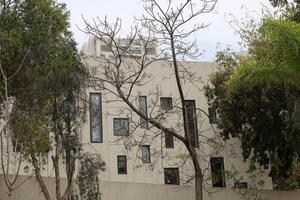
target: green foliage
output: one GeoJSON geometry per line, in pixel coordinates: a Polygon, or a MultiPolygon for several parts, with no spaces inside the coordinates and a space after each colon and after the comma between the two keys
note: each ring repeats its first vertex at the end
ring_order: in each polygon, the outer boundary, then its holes
{"type": "Polygon", "coordinates": [[[275,85],[283,85],[295,87],[300,87],[300,69],[299,65],[300,55],[300,24],[288,21],[279,20],[265,19],[264,22],[258,31],[259,37],[257,41],[252,41],[250,54],[251,56],[243,61],[233,75],[229,83],[229,87],[233,92],[245,86],[246,87],[255,86],[260,84],[275,85]]]}
{"type": "Polygon", "coordinates": [[[101,199],[101,195],[99,185],[99,177],[100,171],[104,171],[105,164],[102,160],[100,156],[98,154],[82,153],[79,158],[80,162],[80,168],[77,182],[79,187],[81,200],[99,200],[101,199]]]}
{"type": "MultiPolygon", "coordinates": [[[[25,155],[29,162],[33,160],[29,157],[35,156],[36,157],[48,152],[51,148],[59,148],[59,153],[65,152],[66,156],[66,165],[73,169],[75,155],[73,149],[68,148],[65,142],[71,135],[76,137],[81,124],[84,120],[86,106],[84,101],[87,76],[86,68],[82,65],[76,48],[76,44],[72,38],[72,34],[68,31],[69,25],[68,19],[69,15],[65,5],[52,0],[26,0],[22,1],[12,1],[11,5],[4,1],[0,1],[0,53],[1,65],[8,77],[15,75],[8,82],[8,97],[14,97],[12,128],[15,139],[21,143],[25,155]]],[[[66,174],[72,176],[69,169],[66,174]]],[[[0,88],[1,94],[5,91],[0,88]]]]}
{"type": "Polygon", "coordinates": [[[298,23],[300,22],[300,0],[270,0],[271,4],[275,7],[279,7],[282,9],[283,7],[283,17],[286,19],[294,21],[298,23]]]}
{"type": "Polygon", "coordinates": [[[47,153],[51,149],[51,145],[49,139],[49,134],[50,134],[45,126],[43,121],[41,121],[41,117],[37,116],[36,115],[35,117],[33,113],[26,113],[26,112],[15,109],[14,109],[11,114],[11,119],[10,124],[12,127],[14,137],[18,139],[18,141],[21,141],[22,147],[22,149],[26,149],[25,153],[24,151],[24,156],[28,158],[30,157],[29,153],[34,152],[38,155],[42,155],[43,153],[47,153]]]}
{"type": "MultiPolygon", "coordinates": [[[[298,155],[300,155],[300,150],[299,146],[300,140],[300,130],[294,127],[294,111],[295,97],[297,94],[297,90],[291,86],[288,88],[283,85],[276,84],[276,87],[272,87],[268,84],[253,85],[250,87],[240,87],[234,92],[228,89],[228,84],[231,80],[232,74],[242,67],[247,58],[243,57],[239,57],[229,50],[217,54],[217,60],[220,66],[219,70],[210,76],[210,83],[206,85],[205,92],[210,106],[216,109],[218,116],[217,125],[222,130],[221,134],[225,140],[235,137],[240,139],[243,156],[245,160],[250,159],[253,163],[254,161],[267,168],[271,166],[270,176],[274,179],[274,184],[280,180],[284,180],[288,181],[293,176],[289,171],[293,168],[294,162],[298,162],[298,155]]],[[[282,190],[282,184],[277,186],[282,190]]]]}
{"type": "MultiPolygon", "coordinates": [[[[234,187],[233,190],[239,194],[243,200],[266,200],[260,195],[259,194],[259,189],[263,187],[265,183],[262,179],[264,177],[262,177],[265,172],[265,171],[262,167],[258,167],[254,164],[256,163],[251,162],[247,171],[246,172],[246,177],[241,176],[240,172],[238,170],[230,171],[226,171],[226,176],[228,179],[233,181],[233,182],[238,184],[242,182],[245,178],[248,180],[247,184],[248,188],[242,188],[234,187]]],[[[235,166],[232,166],[233,169],[235,169],[235,166]]]]}
{"type": "Polygon", "coordinates": [[[26,0],[24,1],[16,1],[7,8],[1,7],[0,22],[3,28],[0,32],[1,36],[0,40],[1,44],[1,63],[8,76],[17,73],[9,82],[9,96],[15,97],[16,101],[15,108],[21,112],[30,113],[44,123],[44,127],[50,132],[60,132],[61,136],[74,134],[75,128],[83,118],[84,106],[79,106],[78,100],[84,97],[85,82],[87,77],[87,72],[85,68],[81,63],[77,52],[76,45],[72,38],[71,34],[67,29],[69,25],[68,19],[69,15],[64,4],[59,4],[54,1],[44,0],[26,0]],[[24,59],[23,66],[19,68],[20,63],[24,59]]]}

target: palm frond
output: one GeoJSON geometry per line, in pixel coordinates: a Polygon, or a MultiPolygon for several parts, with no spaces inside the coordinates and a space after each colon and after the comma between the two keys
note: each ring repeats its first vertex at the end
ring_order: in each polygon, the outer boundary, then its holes
{"type": "Polygon", "coordinates": [[[233,92],[244,87],[251,87],[263,84],[268,85],[290,85],[300,89],[300,25],[293,22],[280,20],[265,19],[263,24],[258,31],[261,36],[261,40],[267,41],[271,45],[272,49],[265,49],[264,52],[266,56],[253,56],[244,60],[239,67],[234,73],[231,78],[228,85],[231,92],[233,92]]]}

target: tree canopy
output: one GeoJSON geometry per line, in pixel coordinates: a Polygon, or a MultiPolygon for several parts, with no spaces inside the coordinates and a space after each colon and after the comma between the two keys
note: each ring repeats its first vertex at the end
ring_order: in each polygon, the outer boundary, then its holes
{"type": "MultiPolygon", "coordinates": [[[[8,96],[13,97],[14,101],[12,112],[12,119],[11,123],[14,136],[17,137],[24,151],[24,156],[32,165],[35,171],[35,175],[44,193],[45,199],[49,199],[49,193],[40,175],[41,165],[39,157],[46,153],[52,148],[54,154],[51,158],[53,162],[57,187],[56,192],[57,199],[64,199],[69,195],[74,181],[75,163],[74,148],[68,148],[67,142],[70,136],[77,136],[80,127],[85,115],[85,103],[84,103],[87,72],[85,68],[82,64],[75,43],[69,30],[69,15],[65,5],[52,0],[26,0],[22,1],[6,0],[0,2],[1,7],[0,20],[1,29],[0,32],[0,53],[1,65],[7,77],[13,77],[8,82],[8,96]],[[68,186],[64,193],[61,195],[59,168],[58,166],[61,153],[66,153],[66,169],[68,186]]],[[[1,82],[5,77],[0,77],[1,82]]]]}
{"type": "Polygon", "coordinates": [[[273,180],[274,187],[281,189],[291,189],[298,188],[300,181],[298,172],[300,149],[299,150],[300,136],[300,132],[298,120],[299,79],[300,75],[299,60],[299,47],[300,27],[297,23],[290,21],[269,19],[265,19],[260,27],[254,40],[249,41],[249,53],[246,57],[239,56],[229,51],[219,53],[217,59],[220,65],[220,69],[210,77],[210,82],[205,89],[209,104],[218,112],[218,125],[222,130],[222,135],[226,140],[235,137],[240,139],[243,152],[243,156],[245,160],[249,159],[267,168],[271,167],[270,175],[273,180]]]}

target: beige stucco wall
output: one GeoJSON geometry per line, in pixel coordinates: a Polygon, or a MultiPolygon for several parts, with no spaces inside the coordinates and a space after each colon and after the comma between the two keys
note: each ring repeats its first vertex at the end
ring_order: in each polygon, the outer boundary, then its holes
{"type": "MultiPolygon", "coordinates": [[[[175,140],[175,149],[166,149],[160,144],[164,143],[164,137],[158,137],[151,144],[150,149],[168,156],[163,158],[157,157],[150,159],[154,162],[150,164],[143,164],[137,157],[137,147],[126,148],[123,143],[129,139],[114,136],[113,131],[113,118],[126,118],[128,115],[134,123],[138,123],[139,117],[128,110],[128,106],[115,96],[108,92],[103,90],[97,89],[90,87],[87,92],[87,96],[91,92],[102,93],[103,135],[103,143],[90,143],[90,134],[89,115],[87,112],[87,122],[83,127],[82,136],[81,140],[85,151],[100,153],[106,164],[106,171],[102,173],[102,180],[109,181],[135,183],[141,183],[164,184],[163,168],[179,166],[181,182],[182,183],[194,174],[192,163],[188,158],[184,165],[181,165],[180,159],[185,160],[188,154],[185,148],[180,142],[175,140]],[[119,175],[117,172],[117,155],[126,155],[128,159],[127,165],[128,175],[119,175]]],[[[137,85],[133,91],[131,99],[135,106],[139,107],[136,99],[140,96],[147,96],[148,106],[148,111],[152,111],[152,115],[159,113],[160,109],[159,97],[172,97],[174,106],[181,107],[177,87],[172,68],[166,61],[159,61],[152,64],[147,68],[146,72],[149,77],[147,83],[140,87],[137,85]]],[[[209,158],[212,156],[219,156],[224,157],[225,170],[233,172],[235,169],[239,171],[239,177],[243,176],[242,181],[248,181],[246,171],[248,168],[248,164],[243,162],[239,141],[233,140],[223,144],[222,148],[216,151],[209,145],[203,141],[208,138],[222,142],[213,132],[207,117],[199,112],[196,113],[199,114],[198,121],[198,127],[200,147],[199,153],[202,167],[205,171],[205,176],[208,181],[204,182],[209,186],[211,183],[210,179],[209,158]]],[[[181,62],[184,67],[192,73],[201,78],[192,84],[188,81],[183,81],[183,87],[185,98],[189,100],[195,100],[197,109],[198,108],[208,111],[207,101],[204,95],[203,88],[207,81],[210,74],[217,69],[216,63],[210,62],[181,62]]],[[[174,126],[180,119],[180,111],[166,115],[167,119],[164,123],[168,126],[174,126]]],[[[98,60],[93,57],[87,57],[84,61],[89,67],[101,71],[101,67],[98,60]]],[[[268,170],[259,177],[265,181],[263,189],[272,189],[272,184],[271,180],[268,176],[268,170]]],[[[144,133],[145,130],[137,128],[134,134],[144,133]]],[[[230,187],[235,183],[231,180],[227,180],[226,185],[230,187]]],[[[97,76],[97,72],[91,75],[97,76]]],[[[151,134],[151,130],[149,130],[147,133],[151,134]]],[[[154,127],[152,130],[157,131],[154,127]]]]}
{"type": "MultiPolygon", "coordinates": [[[[83,124],[80,141],[83,146],[83,150],[88,152],[100,154],[106,164],[106,170],[101,173],[101,180],[107,181],[107,184],[121,182],[115,186],[127,188],[124,184],[128,184],[128,195],[131,195],[131,191],[130,186],[139,187],[145,184],[145,188],[160,188],[168,190],[169,186],[164,185],[164,178],[163,169],[167,167],[179,167],[181,185],[188,179],[193,176],[194,170],[185,148],[179,141],[175,140],[175,149],[164,149],[164,137],[157,137],[151,144],[150,148],[152,153],[157,152],[155,158],[153,153],[151,159],[152,163],[142,163],[137,156],[138,150],[136,146],[128,147],[124,146],[124,142],[128,142],[128,138],[121,138],[113,135],[113,118],[117,117],[126,117],[130,116],[132,121],[138,124],[139,117],[128,110],[128,106],[115,96],[105,91],[91,87],[87,89],[87,96],[91,92],[102,93],[103,140],[103,143],[90,143],[90,137],[89,110],[86,114],[87,118],[86,123],[83,124]],[[128,160],[127,163],[127,175],[122,175],[117,174],[117,155],[126,155],[128,160]]],[[[201,161],[201,165],[205,172],[206,186],[211,186],[209,163],[210,156],[220,156],[224,157],[225,170],[230,171],[239,170],[238,176],[243,177],[242,181],[249,181],[245,172],[248,168],[247,164],[242,161],[241,151],[237,140],[233,140],[225,144],[217,152],[204,142],[204,138],[211,138],[216,139],[211,127],[206,116],[198,112],[198,125],[200,148],[197,150],[201,161]]],[[[160,109],[159,97],[173,97],[174,106],[180,106],[179,96],[172,68],[165,62],[160,61],[152,64],[146,70],[149,81],[142,86],[135,87],[131,99],[137,107],[136,99],[139,95],[148,96],[148,110],[153,112],[153,115],[159,113],[160,109]]],[[[202,89],[209,76],[217,67],[215,63],[207,62],[182,62],[181,64],[188,70],[202,78],[192,84],[188,81],[183,81],[183,86],[185,98],[189,100],[195,100],[197,108],[208,110],[207,102],[202,89]]],[[[54,177],[54,172],[51,160],[52,151],[48,156],[48,164],[43,166],[42,175],[45,177],[54,177]]],[[[166,126],[172,126],[180,121],[180,116],[177,112],[167,114],[167,120],[164,122],[166,126]]],[[[93,57],[87,57],[84,61],[87,66],[102,69],[97,59],[93,57]]],[[[266,172],[258,176],[266,182],[262,189],[272,189],[272,183],[266,172]]],[[[145,133],[144,129],[136,128],[135,132],[130,139],[137,139],[135,135],[145,133]]],[[[61,161],[61,178],[65,177],[64,165],[61,161]]],[[[233,181],[228,179],[225,184],[229,188],[234,185],[233,181]]],[[[20,174],[25,175],[23,169],[27,164],[23,163],[20,174]]],[[[160,131],[154,128],[150,130],[146,130],[150,135],[152,131],[160,131]]],[[[107,187],[108,195],[111,187],[107,187]]],[[[149,142],[141,143],[143,144],[149,144],[149,142]]],[[[192,181],[188,184],[193,185],[192,181]]],[[[49,184],[55,184],[50,181],[49,184]]],[[[127,189],[124,193],[127,195],[127,189]]]]}
{"type": "MultiPolygon", "coordinates": [[[[102,93],[103,139],[103,143],[90,143],[90,136],[89,111],[86,112],[87,118],[82,130],[80,141],[83,145],[83,150],[101,155],[106,164],[106,170],[101,173],[101,180],[113,182],[133,183],[160,184],[156,186],[164,188],[164,179],[163,168],[170,167],[179,167],[181,185],[189,178],[193,176],[194,171],[191,163],[189,159],[182,165],[182,161],[186,159],[188,154],[185,148],[180,142],[175,140],[175,149],[166,149],[163,147],[164,137],[158,137],[152,142],[150,147],[152,152],[156,151],[159,152],[155,157],[152,155],[150,164],[141,162],[137,157],[137,147],[126,148],[123,143],[128,139],[114,136],[113,131],[113,117],[126,117],[131,112],[127,110],[128,106],[119,101],[117,97],[99,89],[92,88],[88,88],[87,95],[91,92],[97,92],[102,93]],[[117,155],[126,155],[128,160],[127,163],[127,175],[119,175],[117,172],[117,155]],[[166,155],[162,158],[161,154],[166,155]]],[[[209,137],[213,138],[214,135],[206,117],[202,114],[198,119],[198,129],[202,136],[199,137],[201,152],[198,150],[200,156],[202,168],[205,169],[206,185],[210,186],[211,182],[210,177],[209,160],[210,156],[220,156],[224,157],[225,170],[228,171],[238,170],[240,174],[237,176],[243,176],[242,181],[248,181],[247,176],[245,172],[248,166],[242,160],[241,154],[238,141],[230,141],[230,144],[224,144],[224,148],[216,152],[212,153],[211,147],[203,142],[204,138],[209,137]]],[[[156,62],[149,67],[147,72],[150,76],[150,81],[142,87],[136,87],[133,93],[133,97],[136,98],[140,95],[144,95],[148,97],[148,102],[154,101],[158,97],[172,97],[175,106],[180,106],[178,99],[178,93],[175,80],[169,65],[165,62],[156,62]],[[159,95],[149,95],[156,92],[158,87],[159,95]]],[[[196,100],[196,107],[207,111],[207,101],[204,96],[202,88],[206,82],[208,77],[217,67],[215,63],[205,62],[184,62],[183,64],[187,69],[201,77],[196,86],[187,82],[183,84],[185,99],[196,100]]],[[[51,160],[52,151],[48,154],[48,164],[44,165],[42,169],[42,175],[45,177],[54,177],[54,172],[51,160]]],[[[259,176],[266,182],[262,189],[272,189],[272,183],[266,172],[259,176]]],[[[176,113],[168,114],[166,124],[171,125],[177,122],[180,117],[176,113]]],[[[158,100],[157,104],[148,104],[148,110],[153,110],[153,116],[160,111],[160,105],[158,100]]],[[[86,63],[90,66],[100,67],[98,62],[92,57],[87,57],[86,63]]],[[[61,161],[61,178],[65,177],[65,171],[63,161],[61,161]]],[[[233,186],[234,182],[228,179],[226,183],[227,188],[233,186]]],[[[20,174],[26,175],[23,169],[28,163],[23,163],[20,174]]],[[[138,122],[139,118],[134,113],[131,120],[138,122]]],[[[137,128],[135,133],[144,133],[145,130],[137,128]]],[[[145,132],[151,133],[150,130],[145,132]]],[[[193,184],[192,180],[189,184],[193,184]]]]}
{"type": "MultiPolygon", "coordinates": [[[[189,186],[172,186],[168,185],[146,184],[115,182],[102,181],[100,186],[102,194],[102,200],[174,200],[194,200],[194,191],[193,187],[189,186]]],[[[20,187],[14,192],[10,200],[44,200],[43,196],[34,178],[32,178],[27,181],[20,187]]],[[[239,192],[228,189],[217,190],[210,188],[206,189],[211,193],[204,192],[204,200],[242,200],[241,196],[239,192]]],[[[300,191],[289,192],[281,191],[261,190],[257,193],[267,200],[296,200],[300,199],[300,191]]],[[[51,195],[51,199],[55,199],[55,186],[54,179],[46,178],[45,177],[45,181],[51,195]]],[[[8,200],[4,181],[2,176],[0,176],[0,200],[8,200]]]]}

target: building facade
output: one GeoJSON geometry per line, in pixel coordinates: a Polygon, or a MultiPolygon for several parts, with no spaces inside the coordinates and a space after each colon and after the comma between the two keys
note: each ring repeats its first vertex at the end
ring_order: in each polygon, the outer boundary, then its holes
{"type": "MultiPolygon", "coordinates": [[[[170,199],[175,200],[184,198],[193,199],[193,185],[194,169],[188,152],[183,144],[177,139],[156,128],[139,116],[122,100],[114,93],[116,92],[110,85],[102,85],[100,75],[114,73],[107,70],[99,58],[111,59],[106,45],[91,37],[82,50],[84,54],[83,62],[90,70],[91,74],[95,79],[89,83],[86,93],[88,101],[87,117],[79,137],[83,151],[101,155],[106,165],[105,171],[101,173],[101,190],[104,200],[119,199],[126,200],[135,197],[147,200],[154,199],[170,199]]],[[[189,129],[192,144],[196,149],[204,174],[205,198],[220,199],[240,199],[240,195],[232,192],[232,188],[251,188],[257,185],[263,194],[265,190],[265,196],[280,200],[285,198],[281,193],[272,193],[268,191],[273,189],[272,182],[267,170],[261,171],[256,174],[247,173],[249,165],[243,161],[239,141],[233,139],[225,143],[218,135],[218,130],[215,124],[216,115],[208,106],[203,89],[204,84],[208,81],[209,75],[217,69],[217,64],[212,62],[180,61],[183,90],[188,113],[189,129]],[[265,182],[258,186],[258,182],[265,182]],[[210,192],[217,194],[210,196],[210,192]]],[[[127,92],[131,91],[129,100],[135,108],[148,117],[159,119],[160,123],[181,133],[183,127],[181,111],[181,103],[172,66],[167,60],[152,62],[144,72],[142,81],[136,83],[132,89],[124,87],[127,92]]],[[[15,194],[15,199],[44,199],[35,180],[31,179],[24,184],[15,194]],[[25,197],[24,194],[29,190],[33,192],[25,197]]],[[[51,160],[51,152],[40,159],[44,162],[42,173],[53,197],[55,192],[54,172],[51,160]]],[[[128,58],[128,66],[124,66],[124,74],[128,75],[138,67],[135,59],[128,58]]],[[[139,59],[145,51],[137,41],[133,50],[134,58],[139,59]]],[[[157,57],[158,48],[153,44],[147,51],[149,55],[149,61],[157,57]]],[[[20,174],[28,177],[28,164],[22,163],[20,174]]],[[[60,163],[62,179],[66,177],[64,159],[60,163]]],[[[0,175],[0,191],[6,189],[3,180],[0,175]]],[[[297,199],[298,193],[285,194],[293,199],[297,199]]],[[[5,199],[7,196],[0,194],[0,199],[5,199]]],[[[126,40],[120,40],[120,44],[126,44],[126,40]]]]}
{"type": "MultiPolygon", "coordinates": [[[[116,182],[185,185],[193,185],[194,169],[188,153],[183,144],[177,139],[152,126],[137,115],[116,95],[104,89],[95,83],[86,91],[89,98],[89,110],[87,123],[83,127],[81,139],[85,151],[100,153],[106,164],[106,170],[102,174],[102,180],[116,182]]],[[[232,140],[226,143],[218,136],[214,113],[209,108],[203,90],[203,86],[207,81],[210,74],[218,68],[215,62],[202,62],[186,61],[179,63],[186,72],[182,72],[183,76],[182,80],[188,113],[192,143],[195,147],[205,173],[205,184],[209,187],[223,188],[242,187],[246,188],[254,184],[253,180],[249,180],[248,167],[248,163],[243,162],[240,146],[238,140],[232,140]],[[234,173],[236,177],[229,175],[234,173]]],[[[159,121],[166,126],[174,128],[180,132],[182,128],[181,104],[172,67],[168,61],[155,61],[145,71],[145,83],[136,85],[131,93],[130,100],[134,106],[147,116],[156,117],[163,114],[159,121]]],[[[97,57],[110,57],[108,53],[101,42],[91,37],[82,49],[85,55],[84,61],[95,76],[102,70],[97,57]]],[[[264,181],[263,189],[272,189],[272,182],[267,171],[259,175],[259,179],[264,181]]],[[[153,49],[150,59],[155,57],[153,53],[158,54],[153,49]]],[[[137,64],[129,61],[130,66],[137,64]]]]}

